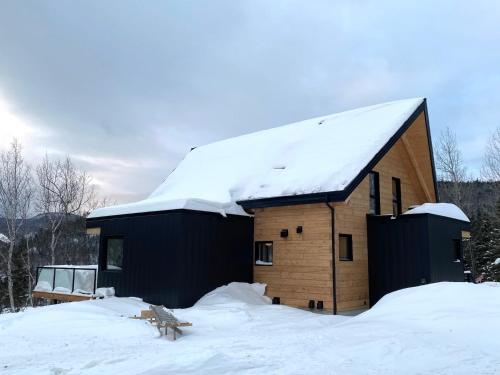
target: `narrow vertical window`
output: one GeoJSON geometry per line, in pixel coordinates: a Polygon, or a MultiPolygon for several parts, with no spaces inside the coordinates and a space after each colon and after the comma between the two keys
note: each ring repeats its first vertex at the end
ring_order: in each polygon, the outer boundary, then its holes
{"type": "Polygon", "coordinates": [[[352,235],[346,234],[339,234],[339,259],[342,261],[352,261],[353,259],[352,235]]]}
{"type": "Polygon", "coordinates": [[[453,253],[454,261],[458,262],[462,260],[462,247],[461,240],[455,239],[453,241],[453,253]]]}
{"type": "Polygon", "coordinates": [[[380,215],[380,195],[379,180],[379,176],[378,172],[373,171],[369,173],[369,213],[371,214],[380,215]]]}
{"type": "Polygon", "coordinates": [[[106,270],[121,270],[123,261],[123,238],[114,237],[106,238],[105,267],[106,270]]]}
{"type": "Polygon", "coordinates": [[[271,266],[273,263],[273,242],[269,241],[259,241],[255,243],[255,264],[258,265],[271,266]]]}
{"type": "Polygon", "coordinates": [[[399,178],[392,177],[392,198],[393,216],[396,216],[402,213],[401,192],[401,183],[399,178]]]}

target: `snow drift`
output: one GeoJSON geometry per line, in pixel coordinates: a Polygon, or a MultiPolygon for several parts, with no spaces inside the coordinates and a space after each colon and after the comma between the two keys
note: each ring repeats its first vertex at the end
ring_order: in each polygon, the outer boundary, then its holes
{"type": "Polygon", "coordinates": [[[224,304],[243,303],[257,305],[271,304],[271,299],[264,295],[266,286],[266,284],[256,283],[251,284],[238,282],[234,282],[227,285],[222,286],[208,293],[199,300],[194,306],[210,306],[224,304]]]}
{"type": "Polygon", "coordinates": [[[134,298],[117,298],[56,305],[28,310],[21,313],[0,315],[0,360],[2,371],[12,374],[101,374],[105,373],[134,374],[295,374],[410,375],[424,374],[443,375],[498,374],[500,364],[500,284],[439,283],[401,290],[387,295],[369,311],[355,317],[323,315],[279,305],[270,305],[260,300],[263,286],[234,283],[209,293],[191,308],[173,311],[179,319],[193,322],[193,327],[186,328],[181,338],[174,342],[159,337],[157,330],[145,321],[128,319],[149,305],[134,298]]]}

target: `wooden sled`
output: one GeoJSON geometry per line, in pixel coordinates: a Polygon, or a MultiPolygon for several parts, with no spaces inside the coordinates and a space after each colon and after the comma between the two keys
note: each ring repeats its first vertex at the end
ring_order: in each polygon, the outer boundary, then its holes
{"type": "Polygon", "coordinates": [[[182,322],[177,319],[170,311],[165,310],[163,306],[150,305],[149,310],[142,310],[140,317],[133,317],[136,319],[142,319],[149,320],[151,324],[156,326],[161,335],[166,334],[164,335],[168,335],[168,327],[173,331],[173,340],[176,340],[176,334],[182,334],[180,327],[192,326],[192,323],[188,322],[182,322]],[[164,333],[162,330],[163,327],[164,333]]]}

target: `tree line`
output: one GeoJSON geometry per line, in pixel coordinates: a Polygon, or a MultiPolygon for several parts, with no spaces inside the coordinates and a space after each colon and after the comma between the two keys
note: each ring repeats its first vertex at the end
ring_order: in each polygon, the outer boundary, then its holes
{"type": "Polygon", "coordinates": [[[464,260],[466,269],[471,272],[473,279],[477,281],[500,281],[500,126],[489,137],[484,152],[480,178],[472,178],[463,161],[463,157],[454,132],[449,127],[442,133],[437,145],[436,154],[436,165],[438,173],[438,186],[440,201],[453,203],[460,207],[470,217],[472,238],[463,247],[464,260]]]}
{"type": "Polygon", "coordinates": [[[84,171],[76,167],[69,156],[62,158],[51,158],[46,154],[39,164],[33,167],[24,160],[21,144],[15,139],[8,149],[0,152],[0,312],[5,309],[12,311],[34,304],[30,294],[36,278],[37,266],[54,265],[59,262],[67,264],[95,263],[97,256],[97,242],[85,234],[85,218],[90,211],[103,203],[97,199],[95,187],[89,175],[84,171]]]}

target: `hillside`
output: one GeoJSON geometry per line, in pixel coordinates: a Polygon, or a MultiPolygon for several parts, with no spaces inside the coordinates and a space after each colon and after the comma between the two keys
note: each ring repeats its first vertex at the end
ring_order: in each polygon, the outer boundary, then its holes
{"type": "MultiPolygon", "coordinates": [[[[39,214],[31,217],[27,219],[25,223],[21,228],[21,234],[32,233],[37,233],[41,229],[47,227],[47,215],[63,215],[54,213],[52,214],[39,214]]],[[[5,218],[0,217],[0,233],[7,234],[7,224],[5,218]]],[[[69,221],[75,221],[82,218],[82,217],[75,215],[69,215],[69,221]]]]}
{"type": "MultiPolygon", "coordinates": [[[[495,207],[500,198],[500,182],[491,182],[479,181],[474,181],[460,183],[460,188],[463,192],[464,196],[464,207],[462,207],[467,214],[471,216],[477,215],[478,212],[483,212],[491,214],[494,214],[495,207]]],[[[449,193],[450,187],[450,183],[441,181],[438,181],[438,188],[440,197],[440,201],[455,203],[449,193]]]]}

